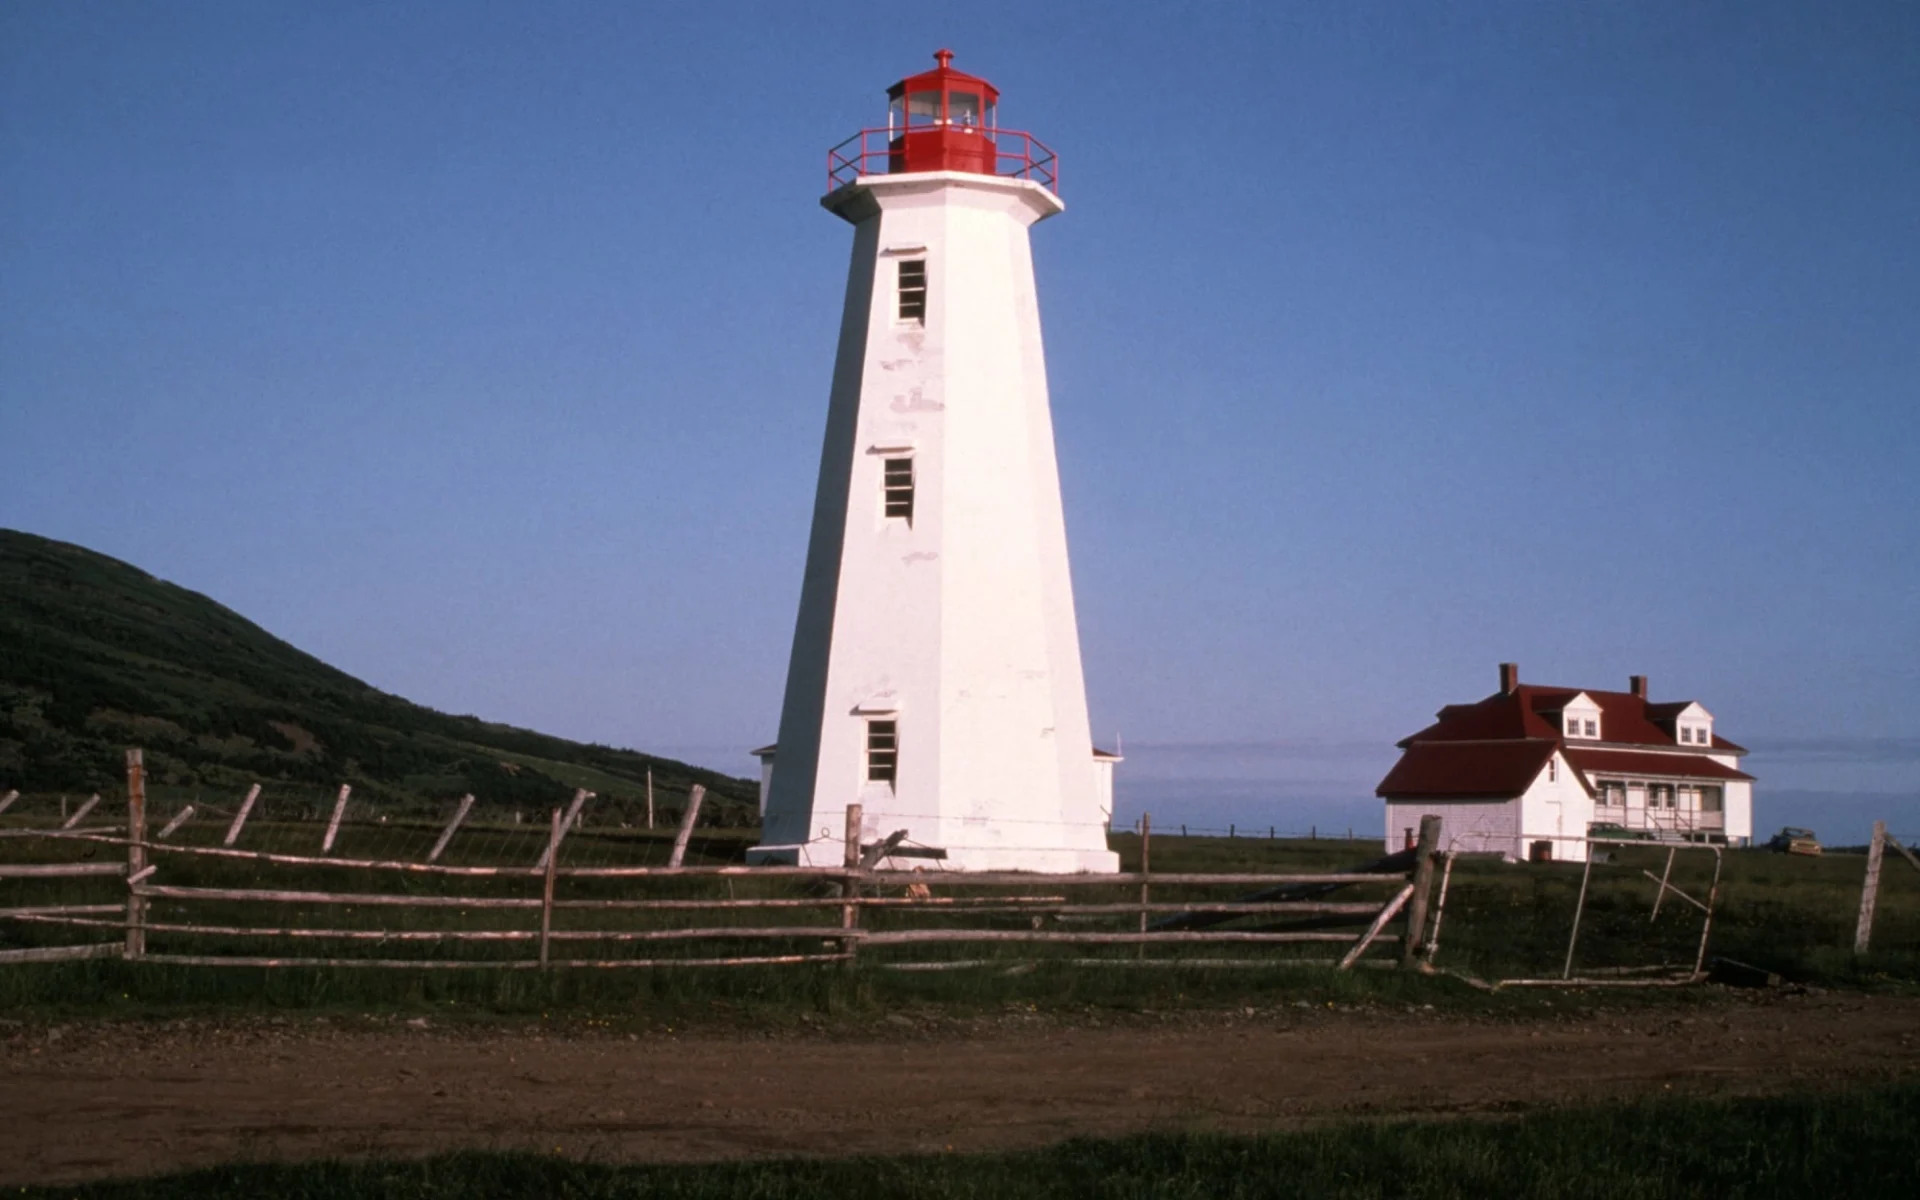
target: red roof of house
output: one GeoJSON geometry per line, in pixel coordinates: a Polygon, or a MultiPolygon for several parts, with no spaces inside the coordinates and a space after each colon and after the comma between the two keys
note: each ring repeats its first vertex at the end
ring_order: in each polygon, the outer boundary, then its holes
{"type": "Polygon", "coordinates": [[[1375,791],[1379,797],[1438,799],[1450,797],[1508,799],[1519,796],[1529,788],[1558,746],[1555,740],[1528,739],[1494,742],[1422,742],[1409,747],[1375,791]]]}
{"type": "MultiPolygon", "coordinates": [[[[1601,710],[1601,739],[1603,743],[1660,747],[1664,749],[1680,748],[1673,733],[1660,722],[1670,721],[1692,701],[1652,704],[1631,693],[1519,684],[1513,693],[1495,693],[1474,704],[1444,706],[1435,723],[1397,743],[1402,749],[1418,741],[1464,741],[1527,738],[1560,739],[1562,729],[1547,715],[1560,713],[1568,702],[1584,692],[1601,710]]],[[[1713,750],[1744,755],[1745,748],[1715,735],[1713,750]]]]}
{"type": "Polygon", "coordinates": [[[1600,773],[1640,776],[1752,781],[1753,776],[1700,754],[1678,754],[1574,748],[1563,751],[1567,760],[1585,774],[1600,773]]]}
{"type": "MultiPolygon", "coordinates": [[[[1589,771],[1683,778],[1750,780],[1751,776],[1710,759],[1705,750],[1677,742],[1672,722],[1692,701],[1652,703],[1635,693],[1517,684],[1512,692],[1497,692],[1475,703],[1445,706],[1432,724],[1398,743],[1404,754],[1375,791],[1387,799],[1512,798],[1525,792],[1556,749],[1562,751],[1584,787],[1592,791],[1589,771]],[[1558,717],[1567,704],[1583,693],[1601,709],[1599,740],[1566,742],[1558,717]]],[[[1711,749],[1722,754],[1745,754],[1745,748],[1715,735],[1711,749]]]]}

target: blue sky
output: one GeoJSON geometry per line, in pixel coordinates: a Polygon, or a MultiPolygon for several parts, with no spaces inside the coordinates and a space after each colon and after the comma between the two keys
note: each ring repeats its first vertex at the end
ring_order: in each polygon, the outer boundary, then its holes
{"type": "Polygon", "coordinates": [[[827,146],[884,116],[883,89],[944,45],[1003,89],[1002,121],[1058,148],[1067,213],[1034,234],[1094,728],[1126,736],[1123,800],[1220,824],[1377,822],[1370,784],[1438,705],[1486,695],[1503,658],[1533,681],[1613,688],[1645,672],[1657,698],[1698,698],[1755,754],[1763,823],[1920,819],[1920,10],[1908,4],[1002,5],[250,4],[65,3],[0,9],[0,524],[83,543],[213,596],[324,659],[408,698],[578,737],[671,751],[744,772],[777,721],[850,235],[817,205],[827,146]]]}

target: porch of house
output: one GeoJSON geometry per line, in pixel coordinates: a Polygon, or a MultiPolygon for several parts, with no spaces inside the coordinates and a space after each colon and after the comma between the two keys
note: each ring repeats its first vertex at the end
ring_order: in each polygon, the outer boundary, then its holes
{"type": "Polygon", "coordinates": [[[1725,789],[1719,785],[1679,780],[1597,779],[1593,823],[1617,825],[1631,832],[1649,834],[1658,840],[1697,841],[1723,841],[1726,835],[1725,789]]]}

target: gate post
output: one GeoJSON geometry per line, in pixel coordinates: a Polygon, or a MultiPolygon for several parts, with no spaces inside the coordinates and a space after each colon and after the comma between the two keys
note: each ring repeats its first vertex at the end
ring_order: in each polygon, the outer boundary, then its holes
{"type": "Polygon", "coordinates": [[[1442,819],[1437,814],[1422,815],[1415,851],[1416,863],[1413,881],[1414,891],[1409,903],[1401,959],[1402,968],[1417,966],[1424,934],[1434,874],[1434,859],[1441,831],[1442,819]]]}
{"type": "Polygon", "coordinates": [[[1870,937],[1886,840],[1885,821],[1875,821],[1873,828],[1873,834],[1869,849],[1854,943],[1854,953],[1865,954],[1869,951],[1870,937]]]}

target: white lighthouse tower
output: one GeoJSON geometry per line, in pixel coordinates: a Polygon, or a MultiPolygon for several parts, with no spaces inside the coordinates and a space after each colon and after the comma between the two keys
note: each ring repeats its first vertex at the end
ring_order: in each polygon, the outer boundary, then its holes
{"type": "Polygon", "coordinates": [[[906,830],[905,846],[945,854],[890,863],[959,870],[1114,871],[1118,858],[1106,848],[1113,757],[1095,752],[1090,738],[1028,228],[1062,211],[1055,156],[1032,136],[998,128],[998,91],[985,80],[953,70],[944,50],[936,68],[893,85],[887,128],[863,131],[830,153],[826,208],[854,226],[853,247],[803,586],[777,742],[759,752],[766,762],[762,842],[749,861],[834,866],[844,861],[848,805],[863,805],[863,844],[906,830]]]}

